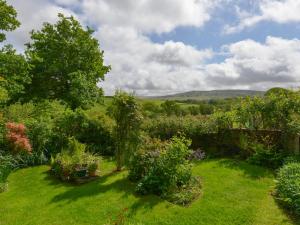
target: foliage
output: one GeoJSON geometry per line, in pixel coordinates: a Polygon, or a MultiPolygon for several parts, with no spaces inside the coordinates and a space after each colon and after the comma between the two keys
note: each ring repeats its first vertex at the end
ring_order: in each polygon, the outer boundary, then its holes
{"type": "Polygon", "coordinates": [[[218,130],[227,129],[233,128],[234,124],[235,117],[235,113],[234,111],[224,112],[220,111],[216,111],[212,116],[212,117],[216,124],[216,126],[218,130]]]}
{"type": "Polygon", "coordinates": [[[23,123],[27,128],[27,134],[29,138],[32,145],[33,152],[33,156],[39,158],[45,156],[49,158],[51,154],[58,152],[62,148],[61,137],[64,135],[57,130],[57,126],[56,121],[59,121],[64,115],[65,111],[69,111],[66,106],[57,101],[46,101],[38,103],[13,104],[5,108],[3,114],[5,122],[14,121],[18,123],[23,123]]]}
{"type": "Polygon", "coordinates": [[[13,156],[9,155],[2,155],[0,152],[0,193],[6,190],[6,184],[7,178],[11,171],[17,167],[17,163],[13,156]]]}
{"type": "Polygon", "coordinates": [[[190,156],[191,152],[188,147],[192,142],[182,137],[173,137],[171,141],[165,146],[156,139],[149,142],[145,142],[146,147],[135,153],[130,166],[129,178],[134,181],[137,181],[137,192],[144,194],[149,194],[151,193],[159,195],[175,203],[179,203],[184,205],[187,204],[199,194],[199,189],[195,190],[192,185],[193,179],[191,170],[192,166],[187,159],[190,156]],[[186,191],[185,193],[179,191],[179,190],[186,191]]]}
{"type": "Polygon", "coordinates": [[[7,131],[6,138],[14,154],[15,153],[16,154],[25,152],[29,154],[31,154],[32,150],[32,148],[28,138],[26,134],[26,127],[22,124],[10,123],[12,122],[8,123],[7,122],[6,127],[7,131]]]}
{"type": "MultiPolygon", "coordinates": [[[[235,110],[237,122],[239,126],[251,129],[277,129],[289,132],[289,126],[294,119],[297,114],[299,118],[300,96],[299,92],[291,91],[283,89],[276,89],[276,91],[270,91],[265,97],[261,98],[258,97],[250,98],[249,97],[241,101],[241,103],[237,105],[235,110]]],[[[296,127],[294,123],[293,125],[294,129],[296,127]]]]}
{"type": "Polygon", "coordinates": [[[140,132],[140,128],[142,120],[142,116],[140,106],[137,102],[134,96],[121,91],[117,91],[115,95],[111,106],[108,111],[110,115],[115,121],[114,135],[115,141],[115,150],[117,165],[117,170],[121,170],[122,168],[129,160],[131,153],[135,151],[137,147],[139,142],[140,132]]]}
{"type": "Polygon", "coordinates": [[[282,167],[279,171],[277,176],[276,189],[276,193],[279,200],[283,203],[289,208],[293,210],[297,215],[300,215],[300,163],[289,163],[282,167]]]}
{"type": "MultiPolygon", "coordinates": [[[[20,22],[17,19],[17,13],[15,9],[12,6],[8,5],[7,4],[6,0],[0,0],[0,13],[1,17],[0,22],[0,31],[12,31],[16,29],[16,28],[20,26],[20,22]]],[[[0,35],[0,42],[4,41],[6,39],[5,34],[1,32],[0,35]]]]}
{"type": "Polygon", "coordinates": [[[239,146],[240,150],[241,148],[240,156],[245,159],[252,164],[253,164],[270,168],[275,169],[279,168],[283,164],[284,160],[287,156],[287,152],[282,149],[278,148],[274,143],[274,138],[271,138],[271,136],[265,136],[265,137],[254,135],[245,135],[240,135],[239,146]]]}
{"type": "Polygon", "coordinates": [[[75,179],[79,177],[86,177],[91,175],[90,171],[91,172],[95,172],[98,168],[100,162],[100,158],[91,154],[86,151],[86,146],[80,143],[74,138],[70,138],[69,143],[67,149],[65,149],[54,158],[51,163],[53,175],[60,177],[63,180],[71,180],[75,179]]]}
{"type": "Polygon", "coordinates": [[[275,169],[280,167],[283,163],[285,156],[286,158],[286,154],[283,150],[279,149],[275,149],[277,148],[274,146],[268,146],[264,144],[255,142],[251,144],[251,148],[253,152],[251,156],[248,159],[248,161],[254,164],[263,166],[275,169]]]}
{"type": "Polygon", "coordinates": [[[161,109],[159,105],[154,102],[148,101],[144,101],[146,102],[142,102],[142,107],[143,115],[147,117],[155,117],[155,115],[159,115],[161,113],[161,109]]]}
{"type": "Polygon", "coordinates": [[[66,111],[62,117],[56,121],[56,127],[55,132],[61,136],[57,137],[60,139],[60,144],[64,145],[69,137],[74,137],[82,143],[86,144],[89,151],[90,151],[104,155],[113,155],[114,145],[112,130],[113,130],[113,122],[109,117],[102,113],[98,113],[97,119],[93,119],[89,118],[87,114],[83,110],[79,109],[71,112],[71,110],[66,111]]]}
{"type": "Polygon", "coordinates": [[[27,46],[26,55],[29,63],[33,66],[30,72],[33,76],[31,85],[27,87],[27,93],[28,99],[60,99],[66,102],[73,108],[81,106],[87,106],[96,101],[102,96],[102,90],[96,86],[99,81],[104,79],[104,75],[110,70],[110,66],[103,66],[103,51],[99,51],[99,44],[97,40],[92,37],[93,31],[89,28],[83,29],[79,22],[72,17],[66,17],[59,13],[59,20],[56,24],[44,23],[43,28],[39,31],[32,31],[31,36],[32,41],[27,46]]]}
{"type": "Polygon", "coordinates": [[[210,117],[202,116],[195,116],[187,115],[189,116],[182,117],[172,116],[166,117],[162,116],[157,118],[149,119],[145,120],[143,124],[142,129],[150,136],[154,138],[159,138],[164,140],[169,139],[174,136],[180,134],[185,134],[186,136],[191,138],[200,134],[203,134],[215,132],[217,127],[214,118],[210,117]]]}
{"type": "Polygon", "coordinates": [[[9,45],[3,47],[0,51],[0,74],[3,80],[1,83],[1,87],[3,87],[7,92],[10,103],[18,101],[25,92],[25,86],[31,83],[31,77],[29,73],[30,67],[23,55],[17,54],[15,49],[11,48],[13,47],[9,45]]]}
{"type": "Polygon", "coordinates": [[[155,163],[157,159],[160,155],[162,151],[165,151],[167,144],[167,142],[156,138],[151,138],[145,135],[138,151],[134,152],[134,154],[130,161],[129,166],[129,179],[136,182],[140,180],[144,177],[145,177],[151,167],[153,163],[155,163]]]}
{"type": "Polygon", "coordinates": [[[184,114],[183,110],[181,109],[179,103],[178,105],[175,101],[167,100],[161,104],[162,112],[163,112],[168,116],[175,115],[179,115],[177,116],[184,114]]]}

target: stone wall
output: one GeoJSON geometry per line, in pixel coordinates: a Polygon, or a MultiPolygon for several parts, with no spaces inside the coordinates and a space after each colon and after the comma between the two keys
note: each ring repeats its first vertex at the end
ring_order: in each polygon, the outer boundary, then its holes
{"type": "Polygon", "coordinates": [[[192,137],[192,148],[194,149],[201,148],[207,152],[213,155],[228,155],[228,156],[236,154],[240,152],[243,144],[242,139],[246,137],[249,140],[255,140],[263,143],[266,139],[271,143],[278,148],[283,149],[287,151],[292,153],[299,154],[299,141],[300,143],[299,135],[288,135],[279,130],[260,130],[238,129],[224,129],[226,130],[221,130],[217,133],[203,134],[196,136],[192,137]]]}

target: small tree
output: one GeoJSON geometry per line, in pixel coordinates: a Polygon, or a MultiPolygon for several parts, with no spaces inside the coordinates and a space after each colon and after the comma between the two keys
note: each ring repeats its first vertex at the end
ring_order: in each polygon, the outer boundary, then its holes
{"type": "Polygon", "coordinates": [[[117,171],[120,171],[122,168],[129,160],[130,153],[131,153],[136,149],[139,142],[140,127],[142,119],[142,115],[140,109],[140,107],[136,100],[134,96],[121,91],[117,91],[115,95],[113,100],[112,105],[109,109],[110,114],[114,119],[116,123],[114,130],[115,144],[115,150],[117,165],[117,171]]]}

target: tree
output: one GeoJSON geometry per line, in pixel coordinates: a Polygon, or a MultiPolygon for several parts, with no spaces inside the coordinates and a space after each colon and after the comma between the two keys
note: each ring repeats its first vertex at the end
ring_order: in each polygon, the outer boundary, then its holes
{"type": "Polygon", "coordinates": [[[32,83],[28,88],[27,96],[32,99],[60,99],[64,101],[74,108],[88,105],[96,101],[101,97],[103,93],[101,88],[96,86],[99,81],[104,79],[104,75],[109,72],[111,66],[105,66],[103,62],[103,52],[99,48],[99,44],[98,40],[92,37],[93,31],[89,28],[83,29],[79,22],[72,17],[66,17],[62,14],[58,14],[59,20],[56,24],[44,23],[43,28],[39,31],[32,31],[31,36],[32,42],[27,44],[26,56],[30,64],[33,66],[31,70],[32,76],[32,83]]]}
{"type": "MultiPolygon", "coordinates": [[[[13,7],[7,4],[5,0],[0,0],[0,31],[12,31],[16,29],[16,28],[20,26],[20,22],[16,19],[17,15],[17,13],[13,7]]],[[[1,32],[0,33],[0,42],[4,41],[6,38],[5,34],[1,32]]]]}
{"type": "Polygon", "coordinates": [[[1,87],[7,91],[9,101],[14,102],[18,101],[20,97],[25,91],[25,86],[31,83],[31,78],[29,72],[30,67],[23,55],[17,54],[15,49],[14,50],[10,44],[0,49],[0,75],[2,78],[3,82],[1,82],[1,87]]]}
{"type": "Polygon", "coordinates": [[[175,101],[169,100],[167,100],[161,104],[161,107],[164,113],[169,116],[172,115],[180,115],[180,114],[182,111],[179,104],[178,105],[175,101]]]}
{"type": "Polygon", "coordinates": [[[139,140],[140,129],[142,118],[140,107],[136,100],[134,96],[121,91],[117,91],[113,99],[111,107],[109,108],[109,112],[114,119],[116,123],[114,130],[115,144],[115,150],[117,166],[117,171],[120,171],[125,164],[129,161],[130,154],[137,148],[139,140]]]}

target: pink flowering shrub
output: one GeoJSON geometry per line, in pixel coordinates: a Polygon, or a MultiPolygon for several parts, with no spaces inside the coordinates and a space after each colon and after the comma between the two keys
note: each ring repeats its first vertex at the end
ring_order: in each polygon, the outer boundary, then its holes
{"type": "Polygon", "coordinates": [[[32,150],[32,148],[29,140],[26,134],[26,128],[24,124],[19,124],[10,122],[6,124],[7,134],[6,133],[6,138],[15,153],[25,152],[30,154],[32,150]]]}

